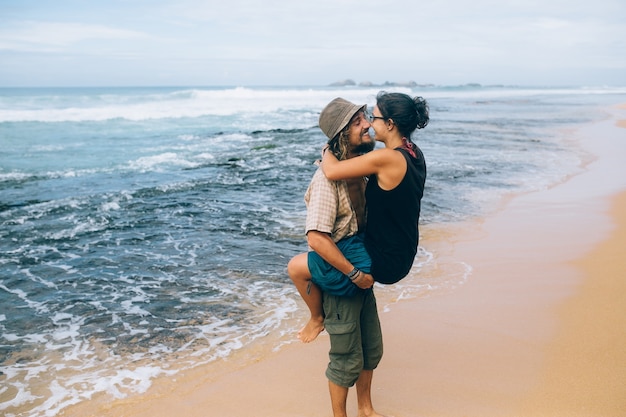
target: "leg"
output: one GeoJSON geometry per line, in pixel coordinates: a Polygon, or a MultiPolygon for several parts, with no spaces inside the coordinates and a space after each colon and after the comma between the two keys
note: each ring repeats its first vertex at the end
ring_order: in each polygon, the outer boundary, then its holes
{"type": "Polygon", "coordinates": [[[373,408],[371,397],[371,387],[373,374],[373,370],[363,370],[360,375],[356,383],[358,408],[358,417],[383,417],[376,412],[373,408]]]}
{"type": "MultiPolygon", "coordinates": [[[[371,386],[373,374],[373,370],[363,370],[360,375],[356,383],[358,407],[358,417],[384,417],[374,411],[372,404],[371,397],[371,386]]],[[[334,417],[347,417],[346,405],[348,392],[348,388],[341,386],[329,381],[329,388],[331,399],[331,403],[334,417]]]]}
{"type": "Polygon", "coordinates": [[[358,408],[358,413],[359,417],[364,417],[381,416],[373,408],[371,396],[371,387],[373,375],[373,369],[377,367],[382,357],[383,349],[382,333],[376,305],[376,299],[372,290],[365,297],[364,306],[361,312],[361,331],[364,355],[364,367],[356,381],[358,408]]]}
{"type": "Polygon", "coordinates": [[[308,254],[304,253],[295,256],[289,262],[287,267],[289,275],[310,311],[311,316],[309,321],[298,333],[298,338],[305,343],[313,341],[324,329],[324,323],[323,325],[324,316],[322,304],[322,292],[311,280],[311,275],[308,266],[308,254]]]}
{"type": "Polygon", "coordinates": [[[334,296],[328,293],[323,293],[323,306],[326,314],[325,321],[326,330],[328,331],[330,340],[329,362],[326,373],[329,383],[331,402],[334,417],[346,417],[346,402],[349,388],[360,380],[363,369],[363,356],[361,334],[359,322],[363,300],[363,294],[358,294],[353,297],[344,297],[334,296]]]}
{"type": "Polygon", "coordinates": [[[347,403],[348,388],[341,386],[329,381],[329,388],[333,413],[333,417],[347,417],[346,403],[347,403]]]}

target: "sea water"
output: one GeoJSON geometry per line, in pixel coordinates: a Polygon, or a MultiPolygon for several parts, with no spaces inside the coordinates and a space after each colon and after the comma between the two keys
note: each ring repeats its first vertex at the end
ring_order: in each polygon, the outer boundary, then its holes
{"type": "MultiPolygon", "coordinates": [[[[154,378],[224,358],[270,335],[286,335],[282,340],[294,339],[293,317],[303,316],[302,304],[286,273],[286,264],[293,255],[306,251],[304,194],[326,139],[317,126],[320,109],[337,96],[373,106],[378,87],[180,88],[66,88],[0,89],[0,412],[7,416],[52,416],[68,406],[102,393],[117,398],[146,390],[154,378]]],[[[579,172],[586,155],[566,133],[576,126],[606,117],[604,107],[626,101],[626,89],[484,87],[475,86],[387,88],[426,98],[430,106],[431,123],[413,137],[426,156],[428,175],[420,223],[427,228],[487,215],[505,195],[543,189],[579,172]]],[[[394,287],[376,287],[399,298],[427,296],[429,292],[450,288],[471,277],[471,265],[464,265],[454,278],[445,273],[427,282],[419,281],[419,273],[436,258],[422,243],[411,276],[394,287]]]]}

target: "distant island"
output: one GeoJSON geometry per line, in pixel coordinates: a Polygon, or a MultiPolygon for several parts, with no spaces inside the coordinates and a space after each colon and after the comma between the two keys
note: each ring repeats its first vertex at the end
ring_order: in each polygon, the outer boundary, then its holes
{"type": "Polygon", "coordinates": [[[348,86],[372,87],[407,87],[411,88],[416,87],[434,87],[434,84],[419,84],[415,81],[401,82],[394,82],[386,81],[382,84],[376,84],[369,81],[362,81],[357,84],[354,80],[350,79],[346,79],[331,83],[329,86],[337,87],[348,86]]]}

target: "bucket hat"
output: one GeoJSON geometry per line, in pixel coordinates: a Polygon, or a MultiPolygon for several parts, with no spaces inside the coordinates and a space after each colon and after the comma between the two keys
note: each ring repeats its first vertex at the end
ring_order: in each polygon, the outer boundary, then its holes
{"type": "Polygon", "coordinates": [[[339,97],[332,100],[322,111],[319,118],[319,126],[326,136],[331,140],[341,131],[345,128],[355,114],[360,111],[366,109],[367,105],[360,105],[354,104],[349,101],[339,97]]]}

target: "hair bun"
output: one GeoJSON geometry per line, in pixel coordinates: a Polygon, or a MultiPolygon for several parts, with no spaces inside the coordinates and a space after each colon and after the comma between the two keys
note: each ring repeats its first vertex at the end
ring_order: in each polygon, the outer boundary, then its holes
{"type": "Polygon", "coordinates": [[[429,121],[429,108],[428,104],[424,98],[420,96],[415,96],[413,100],[415,108],[418,118],[417,129],[421,129],[427,126],[429,121]]]}

